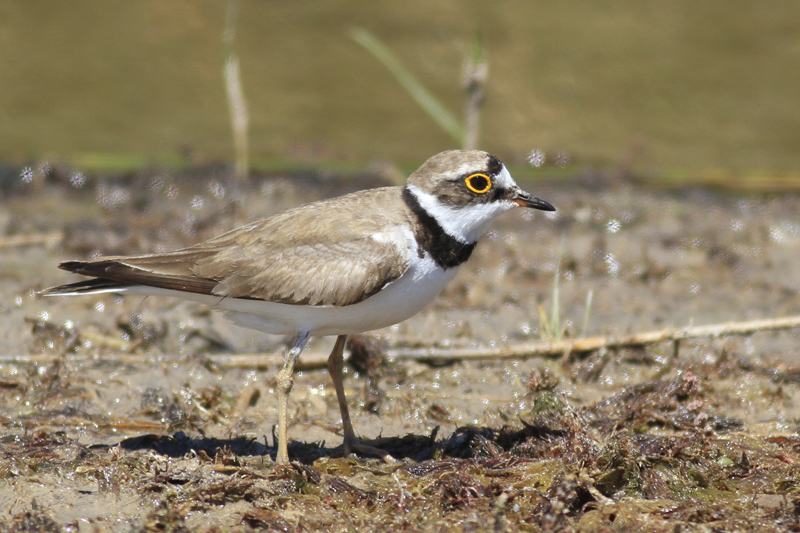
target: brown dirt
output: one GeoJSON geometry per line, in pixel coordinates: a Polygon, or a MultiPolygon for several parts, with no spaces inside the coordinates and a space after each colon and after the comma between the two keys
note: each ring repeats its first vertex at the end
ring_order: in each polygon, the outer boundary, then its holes
{"type": "MultiPolygon", "coordinates": [[[[369,176],[260,176],[245,188],[232,183],[223,169],[208,168],[182,173],[149,169],[101,180],[56,168],[33,170],[30,182],[14,179],[0,185],[0,308],[3,314],[0,374],[0,530],[195,531],[222,530],[504,531],[719,530],[800,530],[798,404],[799,331],[760,333],[749,337],[684,342],[676,360],[669,345],[562,358],[427,365],[381,357],[387,346],[493,346],[533,340],[549,334],[621,334],[651,329],[800,314],[800,197],[791,194],[740,196],[698,189],[658,192],[617,176],[580,176],[570,180],[523,185],[560,209],[554,216],[517,211],[498,220],[462,272],[435,303],[405,323],[356,340],[361,356],[349,366],[346,385],[357,432],[404,460],[402,466],[336,456],[341,430],[333,389],[324,370],[300,371],[292,394],[291,467],[273,467],[274,365],[229,368],[208,354],[279,352],[283,340],[234,327],[221,317],[189,303],[157,298],[39,298],[35,291],[74,279],[54,266],[63,259],[181,247],[291,205],[381,184],[369,176]],[[541,322],[551,310],[558,271],[559,325],[541,322]],[[587,293],[593,294],[585,325],[587,293]]],[[[333,339],[315,339],[307,354],[326,353],[333,339]]]]}

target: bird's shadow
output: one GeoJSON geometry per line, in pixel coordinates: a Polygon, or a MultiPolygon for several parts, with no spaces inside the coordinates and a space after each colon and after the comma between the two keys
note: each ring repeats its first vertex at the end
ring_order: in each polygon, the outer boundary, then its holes
{"type": "MultiPolygon", "coordinates": [[[[381,449],[396,459],[418,462],[436,458],[469,458],[481,456],[491,456],[499,452],[509,450],[531,438],[542,439],[563,438],[567,430],[535,425],[525,424],[521,430],[497,429],[469,426],[457,428],[449,437],[437,440],[438,427],[429,435],[410,434],[402,437],[381,437],[363,442],[369,445],[381,449]]],[[[212,457],[222,451],[240,456],[267,456],[275,460],[276,447],[268,445],[265,438],[263,442],[251,437],[240,437],[225,439],[203,437],[193,438],[180,431],[170,436],[149,434],[125,439],[116,445],[125,450],[149,450],[174,458],[195,454],[204,454],[212,457]]],[[[307,443],[298,441],[290,441],[288,446],[291,459],[308,465],[323,457],[342,457],[342,447],[326,447],[324,442],[307,443]]],[[[97,445],[92,448],[108,448],[114,445],[97,445]]]]}

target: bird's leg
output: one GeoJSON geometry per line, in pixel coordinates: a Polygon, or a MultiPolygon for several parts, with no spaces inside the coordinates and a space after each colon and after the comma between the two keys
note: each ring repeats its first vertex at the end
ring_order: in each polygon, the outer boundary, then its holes
{"type": "Polygon", "coordinates": [[[346,341],[347,335],[339,335],[336,340],[334,347],[328,359],[328,368],[336,393],[342,419],[344,438],[344,455],[346,456],[354,452],[358,452],[367,455],[381,457],[386,463],[395,463],[396,461],[391,455],[380,449],[364,444],[356,436],[351,423],[347,401],[344,391],[342,373],[343,367],[343,351],[346,341]]]}
{"type": "Polygon", "coordinates": [[[356,438],[349,415],[349,411],[343,385],[342,370],[343,372],[343,351],[347,335],[339,335],[336,340],[334,347],[328,359],[328,368],[336,393],[342,420],[344,436],[344,442],[345,456],[352,452],[351,447],[352,441],[356,438]]]}
{"type": "Polygon", "coordinates": [[[293,385],[293,372],[297,359],[307,343],[309,336],[309,332],[300,332],[294,341],[285,359],[284,365],[276,376],[278,397],[278,448],[276,456],[276,464],[289,464],[288,447],[288,406],[289,394],[293,385]]]}

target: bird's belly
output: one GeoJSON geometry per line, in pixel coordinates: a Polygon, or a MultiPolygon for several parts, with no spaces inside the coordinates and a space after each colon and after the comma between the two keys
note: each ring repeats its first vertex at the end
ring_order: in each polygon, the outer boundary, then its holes
{"type": "Polygon", "coordinates": [[[402,277],[386,286],[376,294],[356,304],[340,307],[295,305],[244,299],[222,299],[212,306],[223,311],[229,318],[238,324],[267,333],[291,335],[304,330],[313,335],[338,335],[364,332],[389,326],[411,317],[433,300],[457,273],[459,267],[443,270],[428,257],[413,264],[402,277]]]}

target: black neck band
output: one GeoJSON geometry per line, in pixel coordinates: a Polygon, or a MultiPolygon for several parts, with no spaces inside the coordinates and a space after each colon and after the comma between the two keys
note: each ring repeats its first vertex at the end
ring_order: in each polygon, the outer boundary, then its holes
{"type": "Polygon", "coordinates": [[[416,196],[410,191],[408,187],[404,187],[402,193],[403,200],[417,218],[418,225],[415,231],[415,237],[419,246],[419,257],[423,258],[423,250],[428,253],[441,268],[446,269],[458,266],[466,262],[475,247],[476,243],[463,243],[446,232],[434,217],[429,214],[420,204],[416,196]]]}

